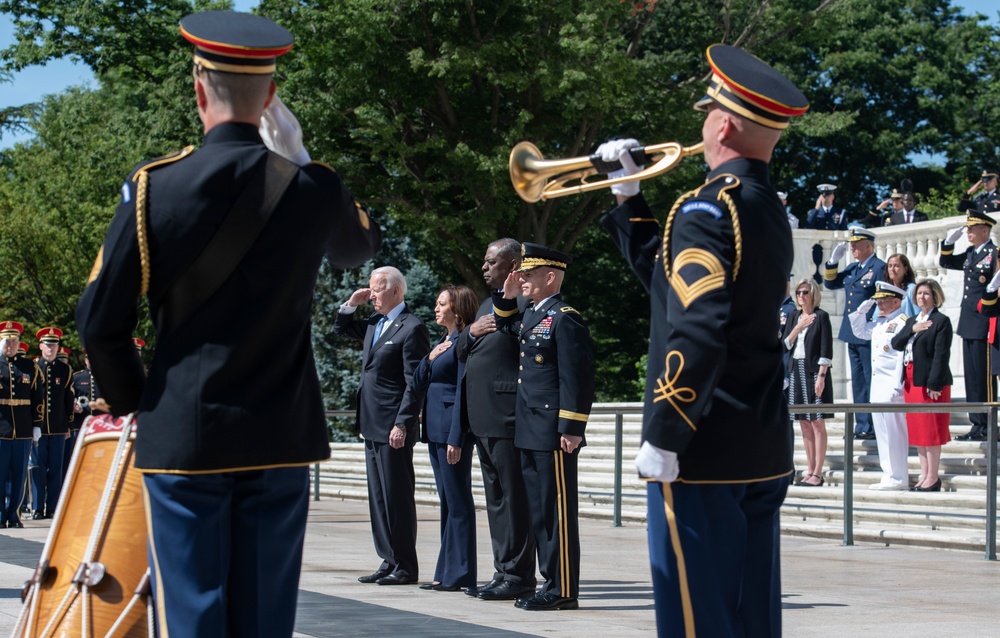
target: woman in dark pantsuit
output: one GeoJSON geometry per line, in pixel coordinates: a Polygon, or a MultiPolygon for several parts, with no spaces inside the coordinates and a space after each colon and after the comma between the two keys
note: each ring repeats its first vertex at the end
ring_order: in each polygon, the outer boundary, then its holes
{"type": "Polygon", "coordinates": [[[454,409],[458,381],[461,377],[460,363],[454,345],[462,329],[474,320],[478,305],[476,295],[467,287],[447,286],[440,292],[435,305],[435,321],[445,328],[445,333],[430,353],[421,360],[414,373],[412,382],[415,389],[425,394],[421,440],[427,443],[440,503],[440,524],[441,544],[433,581],[420,588],[442,591],[455,591],[477,585],[476,529],[475,508],[471,488],[471,467],[474,438],[462,430],[458,411],[454,409]]]}

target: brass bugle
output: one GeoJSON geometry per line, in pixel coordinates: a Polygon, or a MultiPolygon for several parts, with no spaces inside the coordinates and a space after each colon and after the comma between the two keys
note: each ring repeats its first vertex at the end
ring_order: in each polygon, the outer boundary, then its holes
{"type": "Polygon", "coordinates": [[[648,165],[646,169],[632,175],[588,181],[589,176],[609,173],[621,166],[608,166],[596,155],[546,161],[535,144],[525,141],[519,143],[512,149],[509,160],[510,177],[514,188],[521,199],[529,203],[602,189],[623,182],[643,180],[661,175],[673,169],[685,156],[703,153],[704,147],[703,142],[688,147],[675,142],[670,142],[632,149],[631,153],[637,164],[648,165]]]}

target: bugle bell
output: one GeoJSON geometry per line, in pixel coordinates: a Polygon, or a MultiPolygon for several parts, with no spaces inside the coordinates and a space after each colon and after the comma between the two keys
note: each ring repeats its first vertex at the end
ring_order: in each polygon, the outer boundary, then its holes
{"type": "Polygon", "coordinates": [[[685,156],[703,153],[704,147],[703,143],[687,146],[672,142],[634,148],[629,151],[637,165],[649,165],[645,169],[632,175],[588,181],[594,175],[607,174],[622,167],[618,162],[610,163],[604,162],[599,155],[553,160],[545,160],[540,151],[534,144],[526,141],[519,143],[512,149],[509,160],[510,177],[515,190],[522,200],[531,203],[573,194],[578,194],[609,187],[622,182],[642,180],[661,175],[673,169],[685,156]]]}

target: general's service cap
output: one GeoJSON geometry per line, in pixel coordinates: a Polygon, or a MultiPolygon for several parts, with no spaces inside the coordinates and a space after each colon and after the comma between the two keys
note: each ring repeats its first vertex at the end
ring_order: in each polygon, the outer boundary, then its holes
{"type": "Polygon", "coordinates": [[[0,338],[20,337],[23,332],[23,325],[14,321],[4,321],[0,323],[0,338]]]}
{"type": "Polygon", "coordinates": [[[808,109],[809,105],[805,97],[795,85],[783,75],[761,60],[742,50],[728,45],[714,44],[707,49],[706,56],[713,73],[706,95],[694,105],[697,110],[705,111],[712,102],[751,121],[773,129],[786,129],[791,117],[803,115],[808,109]]]}
{"type": "Polygon", "coordinates": [[[902,299],[905,294],[904,290],[888,282],[880,281],[876,281],[876,291],[872,296],[873,299],[888,298],[897,298],[902,299]]]}
{"type": "Polygon", "coordinates": [[[997,179],[1000,175],[996,169],[990,168],[992,169],[984,169],[981,178],[982,180],[991,179],[997,179]]]}
{"type": "Polygon", "coordinates": [[[545,266],[565,271],[567,267],[573,260],[569,255],[557,250],[549,248],[545,246],[528,242],[522,244],[522,261],[518,272],[525,272],[536,268],[545,266]]]}
{"type": "Polygon", "coordinates": [[[861,226],[853,226],[850,228],[851,234],[847,239],[847,241],[852,242],[866,240],[874,242],[875,238],[875,234],[871,231],[861,226]]]}
{"type": "Polygon", "coordinates": [[[996,221],[991,217],[985,213],[977,210],[968,210],[967,217],[964,227],[969,227],[977,225],[986,225],[991,228],[995,225],[996,221]]]}
{"type": "Polygon", "coordinates": [[[276,70],[276,58],[286,53],[293,47],[294,38],[288,30],[263,17],[250,14],[228,11],[205,11],[185,16],[180,23],[180,31],[183,37],[195,45],[194,62],[207,69],[236,74],[271,74],[276,70]]]}
{"type": "Polygon", "coordinates": [[[891,199],[896,200],[901,199],[903,195],[901,192],[894,188],[891,195],[891,199]]]}
{"type": "Polygon", "coordinates": [[[51,327],[44,327],[36,332],[36,337],[40,343],[59,343],[64,333],[59,328],[49,326],[51,327]]]}

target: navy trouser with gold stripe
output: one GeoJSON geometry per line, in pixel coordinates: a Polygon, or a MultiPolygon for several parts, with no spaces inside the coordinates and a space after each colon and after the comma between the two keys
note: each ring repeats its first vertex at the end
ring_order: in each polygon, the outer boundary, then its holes
{"type": "Polygon", "coordinates": [[[544,582],[540,593],[553,593],[563,598],[577,598],[579,594],[579,577],[580,549],[578,515],[578,449],[572,455],[560,450],[540,451],[521,449],[521,464],[538,556],[538,567],[544,582]]]}
{"type": "Polygon", "coordinates": [[[781,636],[779,513],[790,478],[782,477],[755,483],[722,484],[648,483],[648,532],[658,635],[690,638],[696,636],[723,638],[781,636]]]}
{"type": "Polygon", "coordinates": [[[293,634],[309,493],[307,466],[193,475],[145,473],[143,479],[158,637],[287,637],[293,634]]]}

